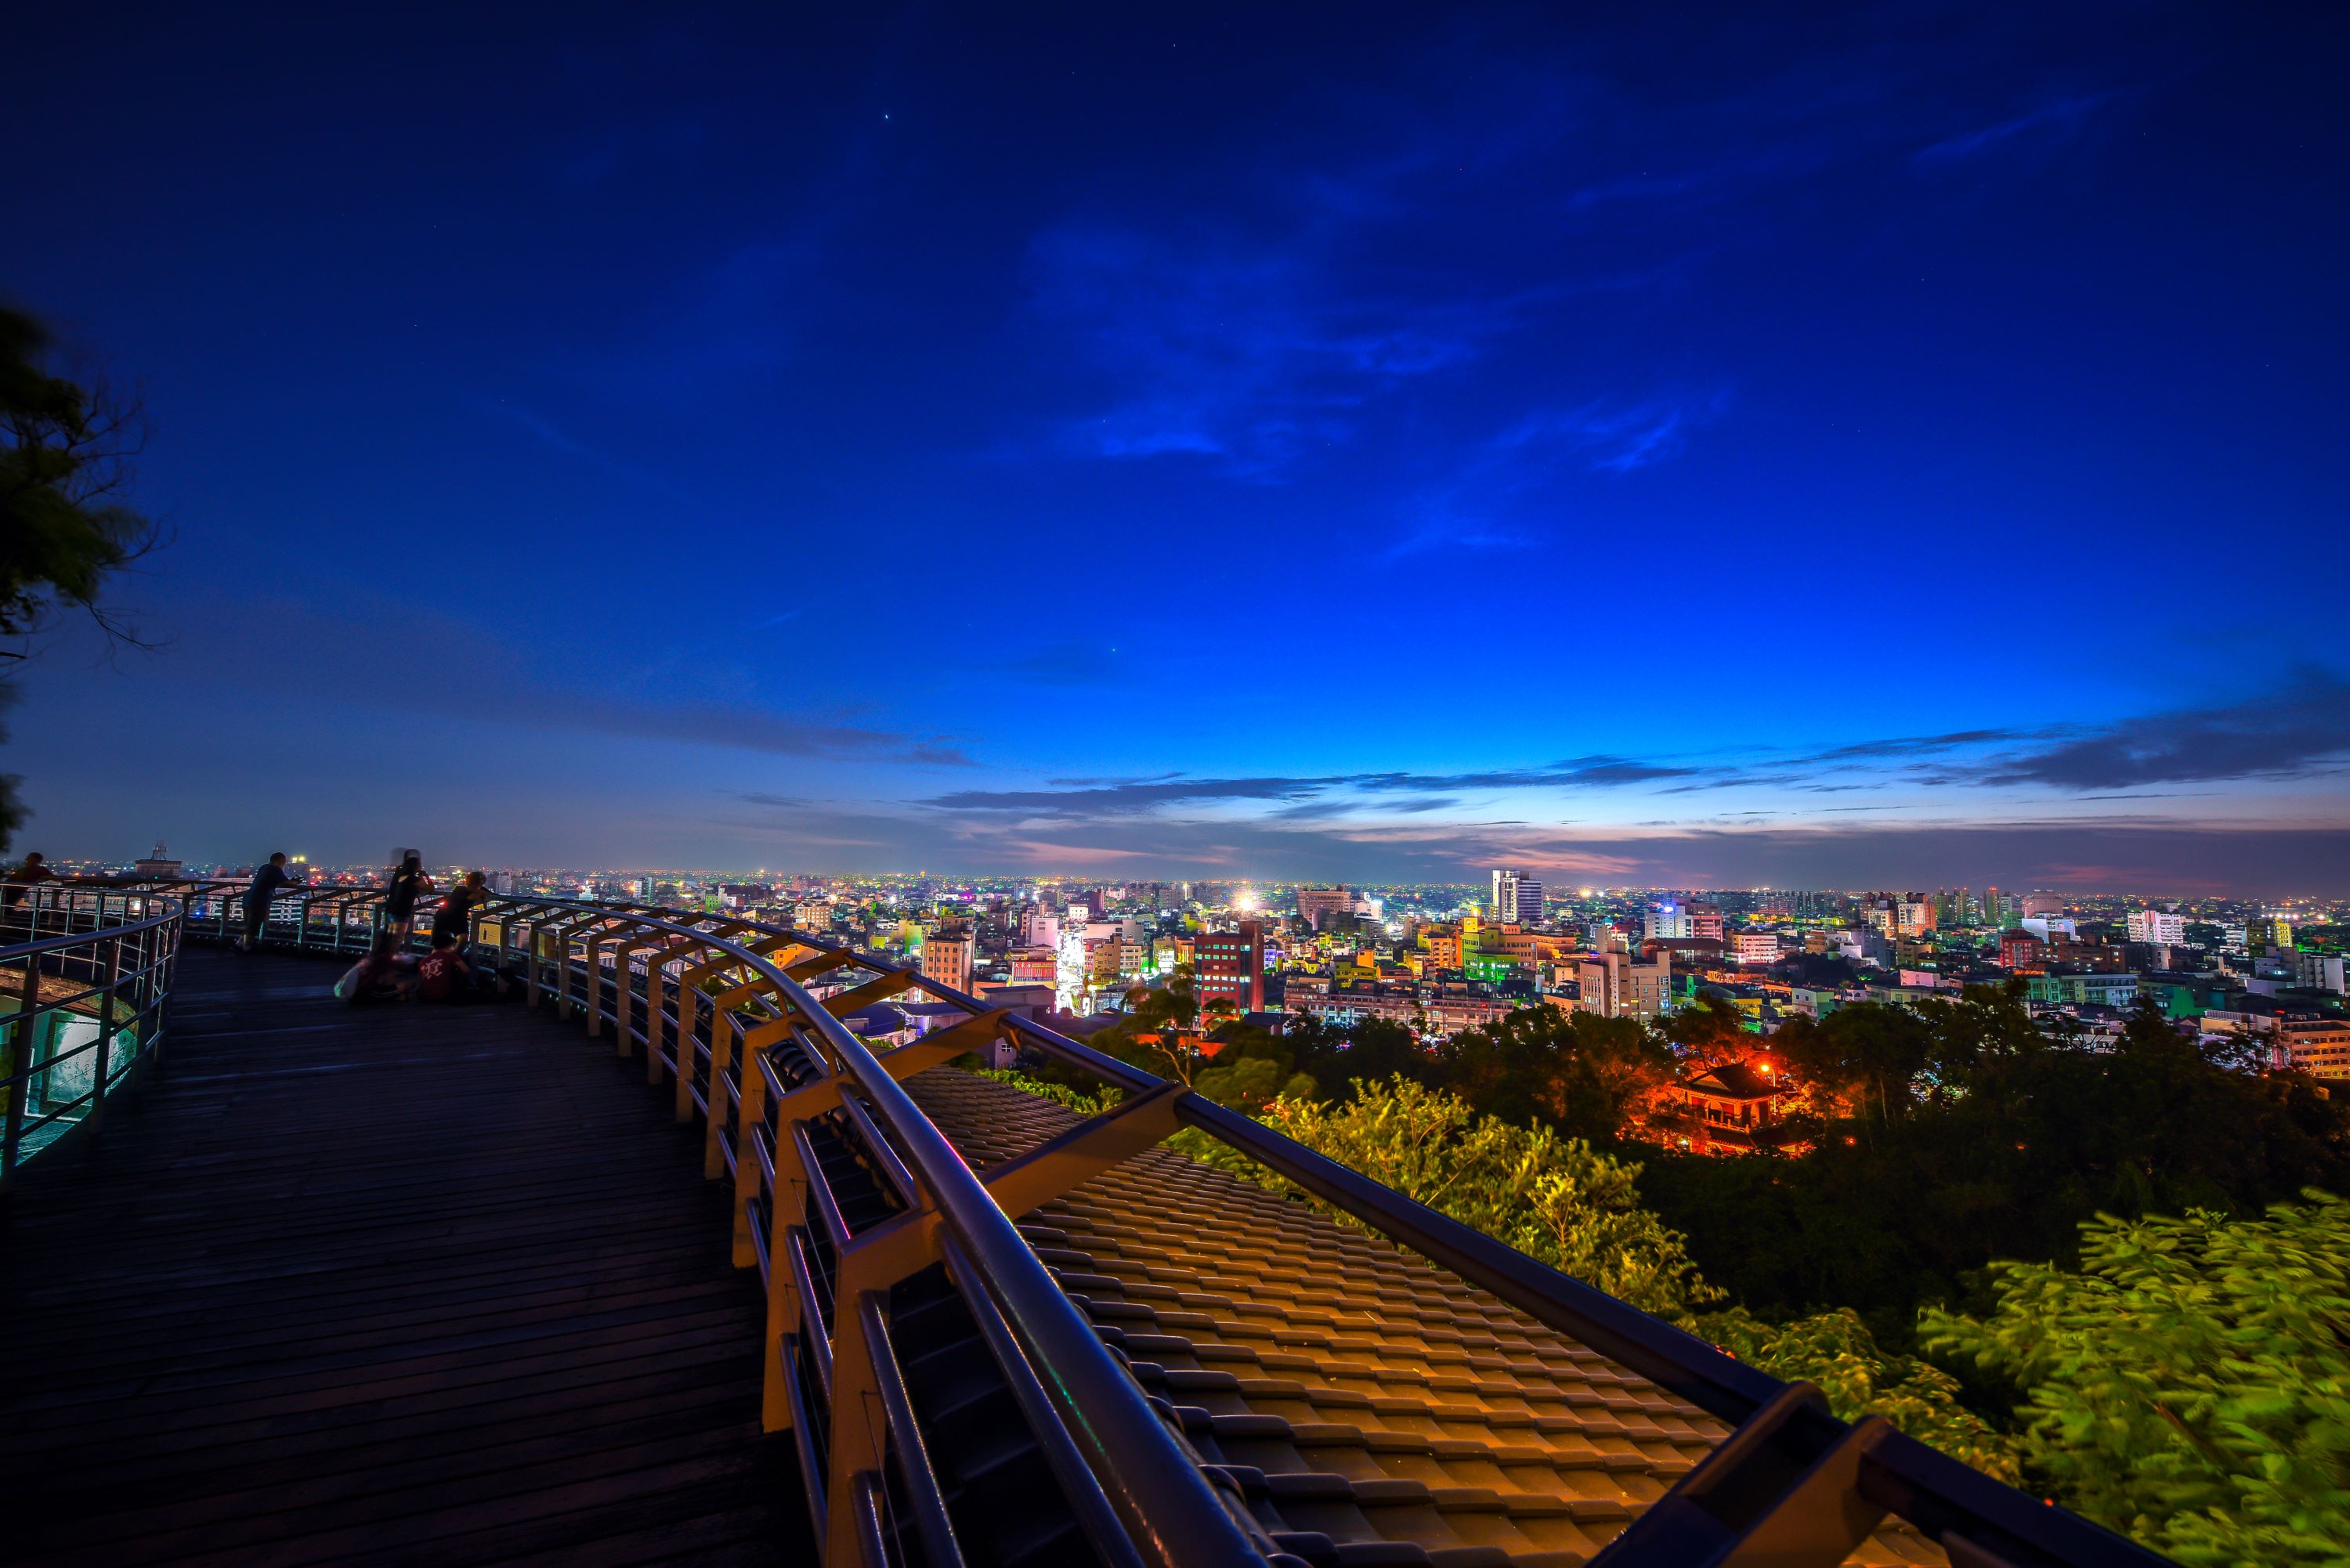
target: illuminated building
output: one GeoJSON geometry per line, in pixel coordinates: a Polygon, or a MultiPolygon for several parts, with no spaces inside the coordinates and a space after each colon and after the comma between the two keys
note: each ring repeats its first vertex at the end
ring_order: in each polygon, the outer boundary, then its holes
{"type": "Polygon", "coordinates": [[[1343,885],[1332,888],[1300,888],[1296,892],[1297,913],[1318,931],[1327,915],[1350,912],[1354,906],[1354,895],[1343,885]]]}
{"type": "Polygon", "coordinates": [[[1648,912],[1644,923],[1644,937],[1649,940],[1687,940],[1693,936],[1693,922],[1688,912],[1672,901],[1667,900],[1648,912]]]}
{"type": "Polygon", "coordinates": [[[2125,921],[2128,940],[2151,944],[2179,945],[2186,941],[2185,917],[2151,909],[2130,910],[2125,921]]]}
{"type": "Polygon", "coordinates": [[[1263,1010],[1263,949],[1261,922],[1251,919],[1241,921],[1237,930],[1201,933],[1194,942],[1195,991],[1202,1005],[1221,997],[1242,1013],[1263,1010]]]}
{"type": "Polygon", "coordinates": [[[1725,941],[1724,917],[1719,906],[1709,903],[1694,903],[1687,906],[1686,910],[1691,926],[1690,934],[1695,939],[1725,941]]]}
{"type": "Polygon", "coordinates": [[[1792,1085],[1768,1063],[1759,1058],[1751,1062],[1721,1065],[1665,1087],[1651,1100],[1652,1113],[1660,1112],[1658,1130],[1685,1147],[1700,1154],[1745,1153],[1766,1141],[1766,1132],[1783,1120],[1792,1098],[1792,1085]]]}
{"type": "Polygon", "coordinates": [[[950,990],[971,991],[971,926],[941,926],[921,940],[921,971],[950,990]]]}
{"type": "Polygon", "coordinates": [[[2278,1054],[2289,1066],[2324,1079],[2350,1079],[2350,1021],[2311,1014],[2291,1014],[2280,1019],[2276,1032],[2278,1054]]]}
{"type": "Polygon", "coordinates": [[[1664,1013],[1670,988],[1671,967],[1669,954],[1661,953],[1651,962],[1639,963],[1619,950],[1583,955],[1575,964],[1579,993],[1576,1008],[1606,1017],[1656,1017],[1664,1013]]]}
{"type": "Polygon", "coordinates": [[[1514,869],[1497,868],[1491,872],[1490,908],[1494,923],[1538,924],[1543,913],[1541,887],[1539,882],[1514,869]]]}

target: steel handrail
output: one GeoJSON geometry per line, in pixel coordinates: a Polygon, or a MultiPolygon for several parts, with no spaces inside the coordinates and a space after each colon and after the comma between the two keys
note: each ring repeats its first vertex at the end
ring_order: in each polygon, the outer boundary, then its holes
{"type": "Polygon", "coordinates": [[[53,878],[34,883],[0,883],[0,927],[22,923],[29,936],[0,947],[0,962],[21,964],[13,1012],[0,1018],[0,1035],[7,1041],[7,1067],[0,1075],[0,1189],[5,1189],[26,1158],[28,1136],[65,1124],[42,1147],[98,1127],[108,1102],[159,1055],[168,1033],[167,1009],[185,914],[185,901],[155,891],[95,889],[53,878]],[[41,1022],[57,1015],[94,1023],[92,1038],[57,1050],[53,1027],[41,1022]],[[55,1098],[59,1068],[89,1057],[89,1086],[66,1099],[55,1098]],[[42,995],[44,978],[55,979],[65,994],[42,995]],[[65,929],[46,936],[38,934],[50,915],[65,929]],[[128,1039],[129,1060],[117,1069],[116,1052],[128,1039]],[[31,1103],[36,1080],[45,1104],[36,1110],[31,1103]],[[52,1046],[46,1059],[38,1054],[45,1035],[52,1046]]]}
{"type": "MultiPolygon", "coordinates": [[[[1675,1327],[1325,1157],[1256,1121],[1185,1088],[1173,1098],[1174,1115],[1419,1253],[1736,1428],[1783,1393],[1789,1385],[1675,1327]]],[[[1936,1536],[1953,1530],[2019,1564],[2150,1564],[2160,1561],[2119,1535],[2069,1511],[2043,1505],[1928,1445],[1897,1432],[1872,1445],[1860,1465],[1863,1493],[1936,1536]]],[[[1168,1081],[1024,1017],[1009,1015],[1005,1027],[1051,1055],[1136,1096],[1167,1086],[1168,1081]]],[[[880,973],[906,975],[920,991],[977,1014],[992,1010],[985,1002],[922,975],[914,967],[817,934],[743,921],[880,973]]],[[[1788,1437],[1801,1449],[1825,1452],[1853,1428],[1825,1407],[1810,1404],[1790,1417],[1788,1437]]]]}
{"type": "MultiPolygon", "coordinates": [[[[1128,1541],[1144,1550],[1148,1561],[1187,1568],[1256,1568],[1263,1561],[1198,1469],[1176,1444],[1138,1386],[1113,1356],[964,1160],[861,1041],[774,962],[736,941],[651,915],[615,909],[632,922],[689,937],[726,957],[766,985],[818,1035],[848,1083],[897,1139],[903,1159],[945,1228],[941,1243],[971,1261],[964,1290],[976,1314],[1001,1315],[1028,1357],[1051,1372],[1041,1383],[1061,1431],[1109,1501],[1128,1541]]],[[[533,905],[570,905],[570,900],[529,899],[533,905]]]]}
{"type": "Polygon", "coordinates": [[[857,1304],[889,1441],[893,1445],[909,1503],[931,1568],[962,1568],[963,1561],[903,1377],[879,1293],[868,1291],[857,1304]]]}
{"type": "MultiPolygon", "coordinates": [[[[94,926],[87,929],[0,947],[0,962],[6,962],[21,957],[34,956],[71,947],[86,945],[94,939],[110,940],[158,929],[182,919],[182,910],[175,909],[164,914],[131,924],[94,926]]],[[[0,886],[26,888],[33,890],[59,884],[5,884],[0,886]]],[[[159,894],[149,897],[167,898],[159,894]]]]}

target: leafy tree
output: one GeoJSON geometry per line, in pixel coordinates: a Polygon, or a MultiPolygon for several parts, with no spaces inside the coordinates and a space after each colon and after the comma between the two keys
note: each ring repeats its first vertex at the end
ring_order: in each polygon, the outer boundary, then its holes
{"type": "MultiPolygon", "coordinates": [[[[1665,1220],[1686,1233],[1710,1275],[1766,1316],[1849,1305],[1896,1348],[1905,1345],[1918,1304],[1964,1303],[1973,1276],[1995,1257],[2069,1263],[2084,1221],[2103,1210],[2126,1216],[2205,1208],[2248,1215],[2311,1186],[2337,1190],[2350,1180],[2350,1097],[2330,1097],[2303,1075],[2240,1072],[2147,1007],[2133,1014],[2116,1050],[2097,1051],[2049,1040],[2009,991],[1986,987],[1916,1011],[1926,1036],[1903,1064],[1923,1062],[1904,1093],[1876,1094],[1856,1071],[1854,1116],[1810,1127],[1814,1152],[1800,1159],[1650,1155],[1642,1187],[1665,1220]]],[[[1802,1048],[1807,1032],[1792,1026],[1773,1038],[1792,1062],[1866,1061],[1872,1040],[1836,1042],[1839,1012],[1818,1026],[1829,1040],[1818,1055],[1802,1048]]]]}
{"type": "MultiPolygon", "coordinates": [[[[1332,1106],[1310,1100],[1281,1099],[1268,1106],[1262,1119],[1298,1142],[1517,1249],[1652,1313],[1686,1324],[1693,1309],[1717,1302],[1721,1294],[1700,1280],[1680,1239],[1639,1205],[1636,1183],[1639,1169],[1544,1127],[1520,1127],[1476,1112],[1462,1099],[1399,1077],[1381,1083],[1356,1082],[1350,1097],[1332,1106]]],[[[1281,1190],[1295,1190],[1289,1183],[1212,1140],[1194,1136],[1180,1144],[1187,1153],[1281,1190]]]]}
{"type": "Polygon", "coordinates": [[[1671,1076],[1672,1058],[1638,1022],[1544,1006],[1519,1010],[1492,1023],[1457,1034],[1439,1045],[1433,1053],[1437,1081],[1483,1112],[1513,1123],[1539,1118],[1565,1135],[1607,1143],[1617,1140],[1642,1096],[1671,1076]]]}
{"type": "Polygon", "coordinates": [[[1315,1059],[1316,1076],[1326,1095],[1344,1095],[1349,1084],[1358,1080],[1376,1081],[1401,1075],[1423,1082],[1436,1076],[1433,1060],[1407,1026],[1388,1020],[1371,1019],[1357,1023],[1346,1033],[1343,1049],[1315,1059]]]}
{"type": "Polygon", "coordinates": [[[1859,1110],[1862,1127],[1871,1130],[1908,1113],[1915,1102],[1914,1082],[1934,1059],[1933,1032],[1922,1017],[1911,1010],[1877,1003],[1841,1008],[1817,1022],[1799,1016],[1790,1020],[1772,1039],[1773,1046],[1803,1078],[1831,1087],[1859,1110]]]}
{"type": "Polygon", "coordinates": [[[1313,1076],[1292,1070],[1286,1054],[1237,1054],[1229,1048],[1214,1058],[1213,1064],[1200,1072],[1192,1085],[1199,1093],[1219,1103],[1256,1116],[1274,1101],[1281,1098],[1310,1098],[1316,1091],[1313,1076]]]}
{"type": "Polygon", "coordinates": [[[1698,1320],[1699,1331],[1739,1357],[1784,1380],[1807,1380],[1820,1386],[1835,1413],[1851,1419],[1864,1413],[1880,1413],[1906,1432],[2012,1485],[2022,1475],[2012,1444],[1962,1402],[1960,1382],[1945,1371],[1918,1357],[1885,1353],[1857,1314],[1846,1309],[1825,1312],[1784,1324],[1765,1324],[1742,1308],[1706,1314],[1698,1320]]]}
{"type": "Polygon", "coordinates": [[[1744,1015],[1723,996],[1709,992],[1700,997],[1696,1005],[1681,1009],[1663,1021],[1660,1032],[1683,1061],[1696,1066],[1716,1066],[1742,1060],[1756,1048],[1757,1037],[1746,1029],[1744,1015]]]}
{"type": "Polygon", "coordinates": [[[2197,1568],[2248,1563],[2333,1566],[2350,1563],[2350,1203],[2311,1190],[2306,1206],[2275,1204],[2264,1220],[2234,1220],[2203,1210],[2179,1219],[2123,1220],[2103,1215],[2082,1227],[2081,1269],[2011,1262],[1995,1265],[1997,1307],[1982,1317],[1929,1312],[1924,1331],[1929,1345],[1969,1357],[2022,1390],[2021,1447],[2025,1468],[2073,1507],[2197,1568]]]}
{"type": "MultiPolygon", "coordinates": [[[[42,325],[24,313],[0,307],[0,637],[21,638],[37,629],[50,607],[61,606],[86,611],[115,639],[137,643],[135,633],[99,604],[106,579],[157,544],[156,526],[118,499],[130,478],[130,460],[142,442],[144,424],[138,404],[100,385],[88,388],[47,369],[49,337],[42,325]]],[[[24,818],[15,775],[0,775],[0,851],[24,818]]],[[[13,701],[13,692],[0,687],[0,708],[13,701]]],[[[0,657],[21,660],[22,650],[8,650],[0,657]]]]}

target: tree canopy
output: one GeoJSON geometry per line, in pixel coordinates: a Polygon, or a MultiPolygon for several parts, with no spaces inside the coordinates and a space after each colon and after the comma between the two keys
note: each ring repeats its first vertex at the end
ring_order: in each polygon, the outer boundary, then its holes
{"type": "MultiPolygon", "coordinates": [[[[47,328],[27,314],[0,306],[0,638],[17,639],[36,630],[49,609],[58,605],[88,612],[114,638],[137,640],[99,602],[109,577],[155,545],[156,526],[120,499],[130,478],[130,461],[144,437],[139,405],[100,385],[86,386],[49,369],[50,340],[47,328]]],[[[0,775],[0,849],[5,849],[25,815],[14,775],[0,775]]],[[[23,652],[12,648],[0,656],[21,659],[23,652]]],[[[14,695],[0,686],[0,707],[14,695]]]]}
{"type": "Polygon", "coordinates": [[[2101,1217],[2084,1227],[2078,1271],[2037,1262],[1995,1264],[1997,1306],[1981,1317],[1929,1311],[1923,1337],[1931,1349],[1966,1358],[2019,1389],[2017,1448],[2026,1470],[2077,1510],[2198,1568],[2250,1563],[2337,1568],[2350,1562],[2350,1203],[2313,1190],[2304,1205],[2277,1204],[2262,1219],[2233,1220],[2204,1210],[2176,1219],[2101,1217]]]}

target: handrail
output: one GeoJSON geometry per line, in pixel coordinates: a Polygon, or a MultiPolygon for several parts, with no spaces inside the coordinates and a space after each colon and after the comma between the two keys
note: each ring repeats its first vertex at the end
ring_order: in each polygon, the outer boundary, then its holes
{"type": "Polygon", "coordinates": [[[911,1511],[931,1568],[962,1568],[963,1561],[897,1358],[879,1293],[866,1292],[858,1303],[858,1313],[866,1338],[889,1439],[894,1448],[911,1511]]]}
{"type": "MultiPolygon", "coordinates": [[[[637,925],[690,937],[755,977],[805,1021],[883,1127],[895,1134],[905,1165],[943,1227],[942,1248],[972,1264],[961,1284],[976,1317],[1003,1321],[1025,1357],[1051,1374],[1039,1380],[1059,1430],[1037,1433],[1048,1449],[1065,1438],[1107,1499],[1128,1542],[1150,1563],[1191,1568],[1255,1568],[1263,1559],[1123,1369],[960,1155],[859,1039],[769,959],[728,938],[635,910],[613,910],[637,925]]],[[[531,899],[530,904],[597,909],[566,900],[531,899]]]]}
{"type": "Polygon", "coordinates": [[[136,890],[88,889],[66,881],[0,884],[0,930],[23,923],[27,939],[0,946],[0,964],[16,965],[14,1010],[0,1018],[0,1041],[5,1044],[5,1068],[0,1068],[0,1192],[12,1188],[15,1172],[27,1156],[27,1137],[59,1127],[34,1147],[36,1150],[99,1127],[106,1104],[161,1054],[167,1032],[166,1014],[184,914],[184,902],[164,894],[136,890]],[[89,1087],[61,1099],[56,1094],[61,1067],[88,1056],[89,1087]],[[91,1038],[61,1049],[51,1017],[68,1017],[93,1024],[91,1038]],[[38,933],[48,914],[64,929],[46,936],[38,933]],[[118,1064],[119,1048],[129,1041],[129,1058],[118,1064]],[[59,983],[53,992],[43,982],[51,978],[59,983]],[[36,1081],[42,1104],[33,1105],[36,1081]]]}
{"type": "MultiPolygon", "coordinates": [[[[1186,1089],[1172,1099],[1176,1117],[1256,1160],[1341,1210],[1734,1427],[1745,1424],[1783,1394],[1789,1385],[1711,1345],[1325,1157],[1263,1125],[1186,1089]]],[[[2043,1505],[1925,1444],[1895,1431],[1871,1444],[1860,1461],[1860,1486],[1869,1499],[1939,1538],[1947,1532],[1999,1552],[2017,1567],[2093,1563],[2144,1565],[2161,1562],[2122,1537],[2069,1511],[2043,1505]]],[[[1167,1087],[1169,1082],[1023,1016],[1005,1018],[1007,1030],[1053,1056],[1137,1096],[1167,1087]]],[[[988,1003],[921,974],[913,967],[815,933],[743,921],[826,953],[846,954],[866,970],[899,976],[936,999],[982,1013],[988,1003]]],[[[1822,1405],[1807,1403],[1786,1418],[1784,1443],[1801,1454],[1825,1453],[1853,1429],[1822,1405]]]]}

